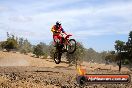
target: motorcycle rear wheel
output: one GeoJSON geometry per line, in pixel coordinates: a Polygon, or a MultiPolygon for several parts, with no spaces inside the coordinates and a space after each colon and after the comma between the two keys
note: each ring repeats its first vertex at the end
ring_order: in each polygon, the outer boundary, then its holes
{"type": "Polygon", "coordinates": [[[56,64],[59,64],[61,61],[61,56],[62,54],[58,52],[55,52],[54,55],[54,60],[56,64]]]}

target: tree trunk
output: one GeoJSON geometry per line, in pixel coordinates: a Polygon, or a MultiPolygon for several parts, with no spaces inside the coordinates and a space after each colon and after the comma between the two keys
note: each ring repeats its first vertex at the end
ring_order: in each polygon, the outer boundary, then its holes
{"type": "MultiPolygon", "coordinates": [[[[119,61],[120,59],[119,66],[119,73],[121,70],[121,55],[120,53],[119,55],[119,61]]],[[[121,51],[119,52],[121,53],[121,51]]]]}

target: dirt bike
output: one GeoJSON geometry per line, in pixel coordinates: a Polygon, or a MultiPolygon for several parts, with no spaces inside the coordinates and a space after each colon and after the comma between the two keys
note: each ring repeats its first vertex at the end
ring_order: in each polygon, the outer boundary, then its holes
{"type": "Polygon", "coordinates": [[[62,53],[66,52],[70,54],[74,53],[76,50],[76,41],[77,40],[68,38],[73,35],[68,34],[70,35],[66,35],[66,37],[62,37],[62,42],[60,43],[59,38],[57,43],[56,41],[56,50],[54,54],[54,60],[56,64],[58,64],[62,61],[61,60],[62,53]]]}

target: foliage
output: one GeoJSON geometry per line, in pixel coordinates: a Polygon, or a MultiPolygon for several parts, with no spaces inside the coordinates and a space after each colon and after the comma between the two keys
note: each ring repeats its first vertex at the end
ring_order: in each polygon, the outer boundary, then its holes
{"type": "Polygon", "coordinates": [[[125,65],[129,64],[130,61],[128,59],[124,59],[123,64],[125,65]]]}
{"type": "Polygon", "coordinates": [[[39,44],[34,47],[33,54],[34,54],[38,57],[43,56],[43,58],[47,58],[47,54],[48,55],[46,52],[48,49],[46,44],[41,42],[39,44]]]}
{"type": "Polygon", "coordinates": [[[46,53],[44,53],[43,58],[44,59],[48,57],[48,54],[46,53]]]}
{"type": "Polygon", "coordinates": [[[2,50],[2,45],[1,44],[4,42],[0,42],[0,46],[0,50],[2,50]]]}
{"type": "Polygon", "coordinates": [[[91,62],[101,63],[105,63],[105,57],[111,52],[104,51],[100,52],[96,52],[94,49],[90,48],[89,49],[85,49],[85,52],[84,61],[91,62]]]}
{"type": "Polygon", "coordinates": [[[116,48],[117,52],[120,52],[124,50],[124,46],[125,42],[118,40],[116,40],[115,43],[115,50],[116,48]]]}
{"type": "Polygon", "coordinates": [[[20,45],[18,47],[20,48],[18,48],[20,52],[26,54],[30,52],[32,52],[32,46],[28,40],[26,39],[25,41],[23,38],[19,38],[18,44],[20,45]]]}
{"type": "Polygon", "coordinates": [[[26,39],[24,40],[23,38],[19,38],[19,40],[16,36],[16,39],[14,35],[10,35],[7,31],[7,40],[1,43],[1,47],[4,49],[6,49],[8,51],[13,50],[11,49],[15,50],[13,49],[20,51],[22,53],[26,53],[24,54],[31,52],[32,50],[32,46],[28,40],[26,39]]]}
{"type": "Polygon", "coordinates": [[[106,56],[105,59],[106,62],[115,62],[119,59],[115,56],[117,55],[111,54],[110,54],[106,56]]]}
{"type": "Polygon", "coordinates": [[[69,63],[73,64],[71,63],[75,64],[76,62],[76,65],[78,61],[80,64],[83,60],[85,54],[85,50],[83,46],[80,42],[77,42],[76,51],[72,54],[67,53],[66,56],[66,57],[69,62],[69,63]]]}
{"type": "Polygon", "coordinates": [[[53,44],[55,42],[51,41],[48,48],[49,52],[49,54],[51,57],[51,59],[53,59],[55,51],[56,50],[53,44]]]}
{"type": "Polygon", "coordinates": [[[121,59],[119,60],[122,60],[122,63],[124,63],[128,64],[126,63],[127,60],[132,62],[132,32],[131,30],[128,37],[128,41],[126,42],[125,42],[118,40],[115,41],[115,49],[116,49],[118,54],[117,57],[121,59]],[[124,61],[125,61],[125,62],[124,62],[124,61]]]}
{"type": "Polygon", "coordinates": [[[7,33],[8,36],[6,37],[8,37],[6,41],[2,42],[1,46],[2,48],[7,50],[8,51],[12,50],[13,49],[17,49],[18,47],[17,39],[15,39],[14,35],[11,35],[11,36],[7,33]]]}

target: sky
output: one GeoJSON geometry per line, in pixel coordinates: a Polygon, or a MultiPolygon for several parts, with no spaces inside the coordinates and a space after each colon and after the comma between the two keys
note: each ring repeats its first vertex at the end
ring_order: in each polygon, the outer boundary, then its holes
{"type": "Polygon", "coordinates": [[[129,32],[132,30],[132,0],[0,0],[0,41],[6,40],[6,32],[8,32],[15,35],[19,37],[27,38],[32,44],[37,44],[40,42],[44,42],[48,44],[52,41],[52,37],[51,28],[55,23],[56,21],[60,21],[62,24],[62,26],[67,33],[73,35],[72,38],[74,38],[78,41],[82,43],[86,48],[92,48],[97,51],[99,52],[104,51],[108,51],[114,50],[114,42],[117,40],[127,41],[129,32]]]}

